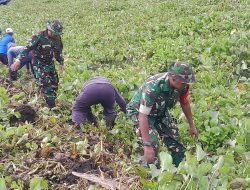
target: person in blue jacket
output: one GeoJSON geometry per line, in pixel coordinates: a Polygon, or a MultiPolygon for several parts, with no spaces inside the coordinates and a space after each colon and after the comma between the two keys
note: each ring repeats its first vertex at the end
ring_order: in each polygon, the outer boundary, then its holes
{"type": "Polygon", "coordinates": [[[17,80],[17,71],[23,67],[25,65],[26,65],[27,71],[30,72],[30,68],[31,69],[33,73],[32,63],[33,51],[30,51],[28,55],[20,62],[20,65],[14,65],[14,59],[24,50],[25,46],[16,46],[16,44],[11,42],[8,45],[7,57],[8,59],[8,65],[10,74],[10,78],[13,80],[17,80]]]}
{"type": "Polygon", "coordinates": [[[4,65],[8,65],[8,60],[7,56],[8,44],[11,42],[15,43],[15,41],[13,35],[13,29],[9,28],[6,29],[6,34],[4,36],[0,41],[0,63],[1,61],[4,65]]]}
{"type": "Polygon", "coordinates": [[[0,5],[6,5],[12,0],[0,0],[0,5]]]}

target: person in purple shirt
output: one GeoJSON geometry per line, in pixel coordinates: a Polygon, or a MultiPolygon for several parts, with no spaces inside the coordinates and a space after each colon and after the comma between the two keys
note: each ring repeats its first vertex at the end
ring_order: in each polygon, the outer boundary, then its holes
{"type": "Polygon", "coordinates": [[[115,105],[115,101],[124,113],[126,113],[126,103],[123,97],[113,85],[106,78],[98,76],[99,77],[94,77],[87,81],[84,85],[81,91],[73,105],[72,110],[72,119],[75,124],[79,125],[84,124],[88,121],[93,124],[97,127],[99,127],[98,123],[91,111],[91,105],[101,104],[104,108],[104,115],[106,120],[106,124],[109,129],[111,129],[114,127],[114,123],[116,116],[115,105]]]}
{"type": "Polygon", "coordinates": [[[13,37],[13,29],[9,28],[6,29],[6,34],[4,36],[0,41],[0,62],[1,62],[6,65],[8,65],[7,52],[8,48],[8,44],[11,42],[15,43],[15,41],[13,37]]]}
{"type": "Polygon", "coordinates": [[[21,61],[20,67],[16,68],[13,67],[14,59],[24,50],[25,46],[16,46],[16,44],[10,42],[8,45],[7,57],[8,59],[8,65],[10,73],[10,78],[13,80],[17,80],[17,70],[21,69],[25,64],[28,71],[29,72],[31,67],[32,73],[33,71],[32,66],[31,64],[33,55],[32,51],[30,51],[27,57],[21,61]]]}

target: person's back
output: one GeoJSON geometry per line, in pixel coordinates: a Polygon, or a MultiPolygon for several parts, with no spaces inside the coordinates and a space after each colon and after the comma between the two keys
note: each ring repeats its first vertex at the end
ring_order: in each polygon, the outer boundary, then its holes
{"type": "Polygon", "coordinates": [[[8,43],[15,41],[14,40],[12,35],[11,34],[7,34],[1,39],[0,44],[0,53],[5,54],[7,54],[8,46],[7,48],[8,44],[8,43]]]}
{"type": "Polygon", "coordinates": [[[94,77],[90,79],[85,83],[83,88],[84,88],[89,85],[95,84],[99,83],[97,84],[110,84],[111,85],[110,81],[107,81],[109,80],[104,77],[98,76],[96,77],[94,77]]]}
{"type": "MultiPolygon", "coordinates": [[[[13,59],[17,57],[24,48],[26,46],[17,46],[13,47],[10,47],[7,52],[8,60],[9,62],[10,60],[9,61],[9,56],[10,54],[13,58],[13,59]]],[[[12,61],[13,63],[13,60],[12,61]]]]}
{"type": "Polygon", "coordinates": [[[6,5],[12,0],[0,0],[0,5],[6,5]]]}
{"type": "MultiPolygon", "coordinates": [[[[8,52],[7,51],[8,65],[10,74],[10,78],[13,80],[17,80],[17,70],[13,70],[13,66],[15,58],[17,58],[20,53],[20,52],[24,50],[25,46],[14,46],[13,43],[9,43],[8,52]]],[[[28,72],[29,72],[31,67],[32,73],[33,71],[32,66],[31,66],[32,58],[33,56],[31,51],[26,58],[22,60],[22,61],[18,69],[18,70],[22,68],[25,64],[28,72]]]]}
{"type": "Polygon", "coordinates": [[[112,128],[114,125],[114,121],[116,117],[115,104],[115,102],[117,102],[123,112],[126,112],[126,103],[124,99],[114,86],[107,79],[103,77],[96,77],[92,78],[85,83],[81,91],[73,105],[72,110],[72,120],[78,125],[83,124],[87,121],[96,125],[97,126],[99,126],[98,122],[94,116],[91,111],[91,106],[93,105],[100,104],[103,106],[104,110],[104,114],[106,119],[106,123],[109,128],[112,128]]]}
{"type": "Polygon", "coordinates": [[[8,44],[12,42],[16,42],[15,41],[13,37],[13,30],[11,28],[7,28],[6,31],[6,33],[0,41],[0,62],[1,62],[6,65],[8,64],[7,54],[8,48],[8,44]]]}

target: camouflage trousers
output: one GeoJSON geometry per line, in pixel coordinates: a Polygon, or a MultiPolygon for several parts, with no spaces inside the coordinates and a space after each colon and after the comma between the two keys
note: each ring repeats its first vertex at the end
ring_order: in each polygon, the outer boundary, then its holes
{"type": "MultiPolygon", "coordinates": [[[[166,146],[167,146],[169,151],[171,154],[173,159],[173,163],[177,166],[178,166],[185,156],[185,148],[181,142],[180,141],[179,131],[176,125],[176,120],[170,115],[168,111],[166,111],[166,115],[163,117],[148,117],[149,125],[149,135],[154,146],[156,151],[158,152],[160,147],[159,147],[161,139],[166,146]]],[[[138,115],[130,115],[130,111],[128,109],[128,115],[132,120],[134,124],[137,134],[140,134],[139,130],[139,126],[138,115]]]]}
{"type": "Polygon", "coordinates": [[[44,96],[45,100],[54,101],[55,101],[57,95],[58,85],[58,76],[56,71],[55,68],[54,62],[49,63],[45,63],[39,60],[37,60],[33,62],[33,67],[34,73],[36,80],[36,82],[44,96]]]}

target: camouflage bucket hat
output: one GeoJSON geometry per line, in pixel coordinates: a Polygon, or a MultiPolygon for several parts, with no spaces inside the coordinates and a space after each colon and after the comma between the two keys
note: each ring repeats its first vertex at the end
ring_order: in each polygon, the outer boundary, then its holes
{"type": "Polygon", "coordinates": [[[51,31],[56,35],[61,35],[62,33],[63,27],[60,21],[56,20],[52,21],[48,21],[47,24],[47,29],[51,31]]]}
{"type": "Polygon", "coordinates": [[[195,82],[195,78],[194,74],[190,65],[184,62],[177,62],[171,65],[170,66],[168,70],[169,73],[174,75],[180,78],[183,82],[183,83],[190,84],[195,82]]]}

